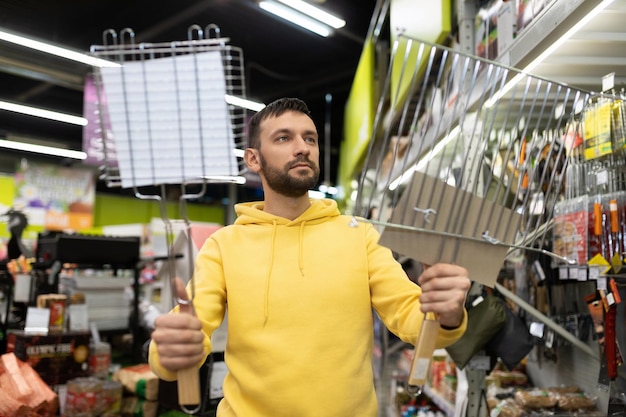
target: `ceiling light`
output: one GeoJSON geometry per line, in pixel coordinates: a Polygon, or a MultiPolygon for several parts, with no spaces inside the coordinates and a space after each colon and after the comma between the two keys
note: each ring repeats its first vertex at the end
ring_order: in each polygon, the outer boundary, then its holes
{"type": "Polygon", "coordinates": [[[519,73],[498,91],[488,100],[485,103],[483,107],[490,108],[503,96],[508,92],[528,74],[530,73],[540,64],[554,52],[558,49],[569,39],[580,30],[596,16],[615,0],[604,0],[599,4],[575,24],[564,34],[547,48],[536,58],[519,73]]]}
{"type": "Polygon", "coordinates": [[[288,21],[299,26],[324,37],[328,37],[332,32],[330,28],[324,24],[280,3],[265,0],[260,2],[259,3],[259,7],[266,11],[271,13],[288,21]]]}
{"type": "Polygon", "coordinates": [[[290,7],[336,29],[342,28],[346,25],[346,21],[335,16],[325,11],[307,3],[301,0],[277,0],[277,1],[290,7]]]}
{"type": "Polygon", "coordinates": [[[228,104],[240,107],[254,111],[259,111],[265,107],[265,104],[242,98],[226,94],[225,96],[225,100],[228,104]]]}
{"type": "Polygon", "coordinates": [[[98,67],[116,67],[120,66],[119,64],[76,51],[39,41],[2,30],[0,30],[0,40],[8,42],[47,53],[64,58],[85,64],[98,67]]]}
{"type": "Polygon", "coordinates": [[[87,156],[85,152],[66,149],[47,146],[14,141],[8,140],[0,139],[0,148],[4,148],[9,149],[48,155],[82,160],[86,159],[87,156]]]}
{"type": "Polygon", "coordinates": [[[82,126],[86,126],[88,122],[86,118],[58,112],[43,109],[4,101],[0,101],[0,110],[5,110],[24,114],[44,118],[63,122],[82,126]]]}

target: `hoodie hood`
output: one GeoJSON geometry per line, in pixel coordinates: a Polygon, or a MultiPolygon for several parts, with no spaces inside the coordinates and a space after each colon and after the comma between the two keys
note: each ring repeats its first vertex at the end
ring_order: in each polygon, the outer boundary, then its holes
{"type": "Polygon", "coordinates": [[[289,226],[300,225],[304,223],[311,225],[321,223],[332,217],[340,216],[336,201],[328,199],[320,199],[318,200],[311,200],[311,206],[303,213],[297,219],[291,220],[264,212],[264,202],[258,202],[242,203],[235,205],[235,210],[238,216],[235,222],[236,225],[256,224],[260,225],[264,224],[289,226]]]}
{"type": "Polygon", "coordinates": [[[268,256],[269,260],[265,278],[264,312],[264,322],[267,322],[269,315],[269,294],[271,290],[271,281],[274,264],[277,232],[279,227],[299,227],[298,242],[298,265],[301,277],[305,277],[304,264],[304,244],[305,226],[319,224],[329,220],[340,215],[337,204],[334,200],[326,199],[311,200],[311,205],[307,210],[294,220],[290,220],[285,218],[267,213],[263,211],[264,206],[264,202],[258,202],[242,203],[235,205],[235,210],[238,216],[234,225],[257,225],[261,226],[266,225],[272,227],[271,243],[268,248],[269,252],[268,256]]]}

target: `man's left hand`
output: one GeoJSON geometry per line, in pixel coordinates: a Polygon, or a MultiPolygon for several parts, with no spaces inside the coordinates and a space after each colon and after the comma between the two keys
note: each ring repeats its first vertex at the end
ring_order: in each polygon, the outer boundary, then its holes
{"type": "Polygon", "coordinates": [[[424,272],[418,277],[418,282],[422,290],[422,294],[420,297],[421,309],[424,313],[429,312],[435,313],[441,325],[450,328],[458,327],[462,322],[464,315],[464,305],[467,293],[469,291],[471,283],[466,269],[460,266],[451,264],[440,263],[426,267],[424,272]]]}

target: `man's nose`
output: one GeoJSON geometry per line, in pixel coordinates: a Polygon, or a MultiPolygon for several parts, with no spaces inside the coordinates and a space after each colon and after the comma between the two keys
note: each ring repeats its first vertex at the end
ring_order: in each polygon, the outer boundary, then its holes
{"type": "Polygon", "coordinates": [[[297,156],[302,154],[306,155],[310,154],[310,147],[308,143],[307,142],[306,138],[300,137],[295,142],[295,147],[294,152],[297,156]]]}

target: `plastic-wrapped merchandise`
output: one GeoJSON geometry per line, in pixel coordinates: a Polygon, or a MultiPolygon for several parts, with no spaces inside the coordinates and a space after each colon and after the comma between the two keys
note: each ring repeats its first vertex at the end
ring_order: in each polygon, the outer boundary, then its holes
{"type": "Polygon", "coordinates": [[[582,392],[582,391],[579,386],[571,385],[561,385],[563,386],[559,386],[549,387],[545,389],[548,391],[557,394],[578,393],[582,392]]]}
{"type": "Polygon", "coordinates": [[[576,393],[564,393],[558,394],[557,399],[557,405],[558,409],[563,410],[571,411],[588,410],[594,410],[596,407],[596,399],[588,396],[585,393],[580,392],[576,393]]]}
{"type": "Polygon", "coordinates": [[[528,390],[520,390],[515,393],[515,401],[525,409],[529,410],[550,409],[555,407],[557,402],[557,397],[555,394],[543,389],[532,389],[528,390]]]}
{"type": "Polygon", "coordinates": [[[67,382],[67,388],[65,408],[65,417],[94,417],[99,416],[104,412],[106,407],[102,395],[103,381],[99,379],[91,377],[81,377],[72,379],[67,382]]]}
{"type": "Polygon", "coordinates": [[[120,412],[123,394],[123,387],[121,383],[116,381],[105,381],[103,384],[102,391],[105,405],[105,409],[104,416],[114,416],[119,415],[120,412]]]}
{"type": "Polygon", "coordinates": [[[524,411],[521,406],[511,399],[506,399],[500,401],[497,405],[492,408],[490,412],[490,417],[524,417],[524,411]]]}
{"type": "Polygon", "coordinates": [[[95,342],[90,345],[89,366],[90,375],[96,377],[96,378],[107,379],[109,374],[109,370],[111,363],[111,347],[109,343],[103,342],[95,342]]]}

